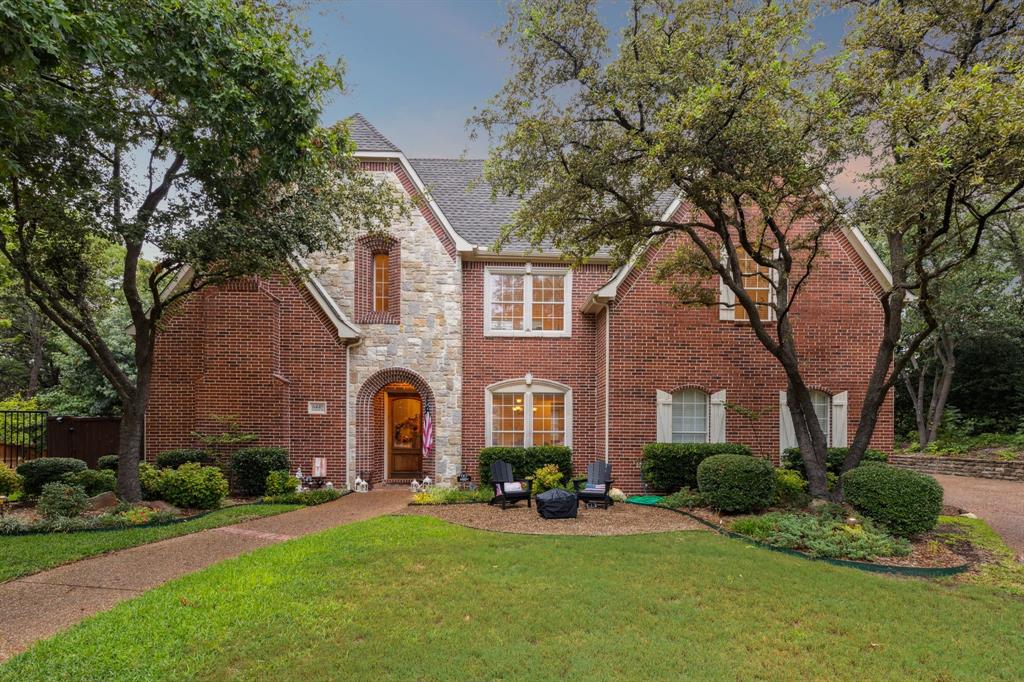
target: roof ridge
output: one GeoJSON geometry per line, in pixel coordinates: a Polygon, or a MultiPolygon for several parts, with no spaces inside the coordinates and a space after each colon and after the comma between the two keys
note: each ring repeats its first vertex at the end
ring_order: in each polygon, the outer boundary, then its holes
{"type": "Polygon", "coordinates": [[[437,161],[485,161],[488,159],[473,157],[475,158],[452,157],[409,157],[410,160],[437,161]]]}

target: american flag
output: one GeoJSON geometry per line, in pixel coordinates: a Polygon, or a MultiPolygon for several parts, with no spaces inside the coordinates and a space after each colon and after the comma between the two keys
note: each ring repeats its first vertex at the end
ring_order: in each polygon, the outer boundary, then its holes
{"type": "Polygon", "coordinates": [[[429,410],[425,407],[423,416],[422,437],[422,447],[424,454],[429,454],[433,446],[433,425],[429,410]]]}

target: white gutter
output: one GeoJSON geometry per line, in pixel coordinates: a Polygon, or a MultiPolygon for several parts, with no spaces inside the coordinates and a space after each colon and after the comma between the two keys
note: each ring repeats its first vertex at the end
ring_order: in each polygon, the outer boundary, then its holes
{"type": "Polygon", "coordinates": [[[610,341],[611,309],[609,304],[605,301],[602,305],[606,315],[605,330],[605,365],[604,370],[605,374],[604,419],[604,446],[605,462],[608,463],[610,458],[609,452],[610,446],[610,352],[610,341]]]}

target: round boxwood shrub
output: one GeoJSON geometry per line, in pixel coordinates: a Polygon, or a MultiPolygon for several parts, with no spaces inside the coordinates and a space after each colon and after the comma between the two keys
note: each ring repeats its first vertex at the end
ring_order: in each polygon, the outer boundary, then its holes
{"type": "Polygon", "coordinates": [[[17,473],[23,478],[23,490],[28,495],[38,495],[42,492],[42,488],[48,483],[60,481],[65,474],[86,469],[86,463],[82,460],[71,458],[55,458],[41,458],[28,461],[18,466],[17,473]]]}
{"type": "Polygon", "coordinates": [[[116,476],[115,472],[108,470],[85,469],[80,471],[65,474],[62,478],[62,482],[82,487],[88,496],[94,496],[103,492],[114,491],[116,487],[116,476]]]}
{"type": "Polygon", "coordinates": [[[233,455],[231,464],[237,486],[244,495],[251,496],[264,496],[266,489],[267,476],[273,471],[289,469],[288,457],[286,449],[274,447],[253,447],[239,450],[233,455]]]}
{"type": "Polygon", "coordinates": [[[177,468],[183,464],[188,463],[192,463],[205,464],[210,463],[213,459],[212,455],[204,450],[191,448],[183,448],[165,451],[160,453],[156,456],[156,463],[159,468],[177,468]]]}
{"type": "Polygon", "coordinates": [[[700,492],[706,496],[710,505],[715,508],[728,513],[744,513],[762,510],[771,504],[775,488],[775,480],[773,468],[768,461],[750,456],[723,454],[709,457],[703,460],[697,468],[697,480],[700,492]]]}
{"type": "Polygon", "coordinates": [[[118,455],[106,455],[98,458],[97,463],[97,468],[101,470],[107,470],[116,471],[118,467],[118,455]]]}
{"type": "Polygon", "coordinates": [[[204,509],[217,508],[228,492],[228,482],[218,467],[204,467],[196,463],[184,463],[176,469],[165,469],[160,471],[159,491],[162,499],[179,507],[204,509]]]}
{"type": "Polygon", "coordinates": [[[270,472],[267,476],[266,481],[265,492],[266,496],[288,495],[295,492],[298,487],[299,483],[298,479],[286,470],[277,470],[270,472]]]}
{"type": "Polygon", "coordinates": [[[931,476],[886,465],[873,465],[850,470],[841,477],[846,501],[871,519],[886,526],[893,534],[905,537],[913,536],[932,529],[937,524],[943,501],[943,490],[940,484],[931,476]]]}
{"type": "Polygon", "coordinates": [[[0,495],[10,495],[20,490],[22,485],[22,481],[20,476],[15,471],[4,464],[0,462],[0,495]]]}
{"type": "Polygon", "coordinates": [[[44,519],[51,520],[78,517],[88,507],[88,496],[82,487],[61,482],[50,482],[43,486],[38,500],[36,509],[44,519]]]}
{"type": "Polygon", "coordinates": [[[697,488],[697,468],[704,459],[717,454],[752,455],[750,448],[744,445],[729,443],[650,443],[644,446],[641,467],[642,478],[652,490],[672,492],[685,488],[697,488]]]}
{"type": "Polygon", "coordinates": [[[146,462],[139,462],[139,477],[143,498],[147,500],[158,500],[162,499],[160,490],[161,476],[161,471],[154,466],[146,462]]]}

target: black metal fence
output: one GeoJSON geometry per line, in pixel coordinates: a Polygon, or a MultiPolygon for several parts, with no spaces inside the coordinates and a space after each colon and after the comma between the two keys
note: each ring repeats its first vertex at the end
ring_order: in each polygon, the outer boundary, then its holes
{"type": "Polygon", "coordinates": [[[0,457],[5,465],[13,468],[25,461],[46,456],[48,412],[42,411],[0,411],[0,457]]]}

